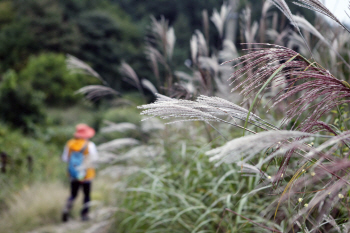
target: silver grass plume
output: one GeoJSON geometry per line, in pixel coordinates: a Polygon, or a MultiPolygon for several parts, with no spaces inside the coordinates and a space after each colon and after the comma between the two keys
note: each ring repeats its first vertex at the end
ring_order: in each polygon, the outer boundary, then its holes
{"type": "Polygon", "coordinates": [[[187,82],[190,82],[193,78],[192,76],[182,71],[175,71],[175,75],[181,80],[183,80],[187,82]]]}
{"type": "Polygon", "coordinates": [[[142,93],[143,93],[142,87],[139,79],[136,73],[131,66],[124,62],[123,61],[119,69],[120,73],[126,78],[124,80],[130,84],[134,86],[142,93]]]}
{"type": "Polygon", "coordinates": [[[191,53],[191,57],[193,62],[196,63],[199,56],[203,56],[207,57],[209,53],[206,40],[202,33],[198,30],[196,30],[190,41],[191,53]]]}
{"type": "Polygon", "coordinates": [[[313,56],[312,52],[309,46],[301,32],[299,27],[298,25],[293,18],[293,15],[290,10],[288,6],[284,0],[268,0],[270,1],[288,18],[292,24],[297,30],[300,35],[303,39],[304,42],[307,47],[309,52],[310,52],[311,56],[313,56]]]}
{"type": "Polygon", "coordinates": [[[329,11],[329,9],[322,4],[323,3],[318,0],[296,0],[299,2],[292,2],[297,5],[320,13],[328,17],[334,21],[350,33],[349,29],[342,24],[333,13],[329,11]]]}
{"type": "Polygon", "coordinates": [[[267,30],[266,29],[266,22],[267,14],[268,10],[274,5],[269,1],[265,1],[263,5],[262,11],[262,15],[260,21],[259,33],[260,35],[260,43],[264,43],[265,41],[265,35],[267,30]]]}
{"type": "Polygon", "coordinates": [[[238,54],[237,49],[235,45],[232,40],[225,39],[223,42],[223,48],[220,52],[219,50],[219,59],[222,60],[230,60],[235,57],[238,57],[238,54]]]}
{"type": "Polygon", "coordinates": [[[206,155],[211,156],[210,161],[218,161],[215,166],[218,166],[224,162],[227,163],[240,163],[248,161],[254,157],[255,155],[263,150],[275,145],[286,140],[293,138],[306,137],[311,137],[315,135],[303,132],[295,131],[288,131],[282,130],[280,131],[271,131],[261,132],[256,134],[238,138],[228,142],[224,145],[206,152],[206,155]]]}
{"type": "Polygon", "coordinates": [[[160,87],[161,85],[159,68],[158,63],[159,62],[164,65],[166,66],[166,62],[162,54],[155,48],[149,44],[147,44],[145,50],[146,57],[147,57],[149,61],[157,82],[157,86],[160,87]]]}
{"type": "Polygon", "coordinates": [[[116,161],[121,162],[119,161],[141,160],[159,156],[164,154],[164,150],[163,146],[156,146],[152,145],[150,146],[144,145],[140,145],[142,146],[137,146],[133,147],[128,151],[122,155],[117,157],[116,161]]]}
{"type": "Polygon", "coordinates": [[[169,22],[162,16],[160,20],[158,22],[155,17],[152,16],[151,19],[152,21],[151,28],[154,36],[159,39],[160,44],[159,44],[162,48],[165,55],[166,58],[167,56],[170,60],[171,59],[176,38],[175,35],[173,27],[169,27],[169,22]]]}
{"type": "Polygon", "coordinates": [[[168,31],[167,32],[167,54],[170,59],[172,57],[175,44],[176,38],[175,33],[173,27],[170,27],[168,31]]]}
{"type": "MultiPolygon", "coordinates": [[[[307,47],[305,46],[303,38],[297,33],[293,31],[292,31],[290,35],[286,34],[285,36],[289,36],[288,37],[287,47],[290,48],[298,47],[300,52],[300,54],[306,54],[308,51],[307,47]]],[[[318,52],[317,51],[313,51],[314,56],[315,60],[318,56],[318,52]]],[[[276,44],[278,44],[277,42],[276,44]]],[[[282,43],[282,40],[281,41],[282,43]]]]}
{"type": "Polygon", "coordinates": [[[163,122],[156,118],[151,118],[153,119],[148,119],[147,121],[143,121],[141,122],[141,126],[140,128],[143,133],[147,133],[156,132],[160,130],[164,130],[165,126],[163,122]]]}
{"type": "Polygon", "coordinates": [[[296,15],[293,15],[293,18],[298,25],[302,28],[311,33],[317,37],[324,43],[332,50],[333,50],[340,59],[350,68],[350,66],[345,60],[339,53],[325,37],[312,25],[304,18],[296,15]]]}
{"type": "Polygon", "coordinates": [[[252,25],[251,20],[251,9],[248,7],[247,7],[243,10],[242,19],[243,17],[242,21],[244,30],[243,33],[247,44],[248,48],[251,48],[251,43],[255,42],[255,38],[259,27],[258,23],[255,20],[252,25]]]}
{"type": "Polygon", "coordinates": [[[157,92],[158,94],[158,91],[154,85],[148,80],[147,79],[143,79],[142,78],[141,83],[144,88],[149,90],[149,91],[155,95],[157,92]]]}
{"type": "MultiPolygon", "coordinates": [[[[171,98],[158,94],[156,102],[138,107],[138,108],[143,110],[140,115],[147,115],[153,117],[159,117],[163,119],[177,118],[181,120],[170,122],[171,123],[182,121],[203,121],[209,124],[210,121],[215,122],[221,122],[242,128],[234,119],[245,120],[249,111],[233,103],[218,97],[199,96],[196,101],[184,100],[171,98]],[[222,119],[222,117],[228,117],[234,121],[232,122],[222,119]]],[[[268,124],[256,115],[251,113],[248,122],[264,129],[268,127],[276,129],[275,127],[268,124]]]]}
{"type": "Polygon", "coordinates": [[[211,76],[211,77],[215,77],[217,74],[219,70],[219,64],[217,59],[214,54],[210,57],[204,57],[202,56],[198,57],[198,65],[201,70],[206,70],[210,72],[211,76]]]}
{"type": "Polygon", "coordinates": [[[105,125],[106,123],[107,125],[101,128],[100,131],[102,133],[119,132],[124,132],[132,130],[136,130],[137,128],[138,127],[134,124],[128,122],[116,123],[108,121],[104,121],[105,125]]]}
{"type": "Polygon", "coordinates": [[[191,39],[190,40],[190,44],[191,56],[192,62],[196,62],[197,58],[198,48],[198,44],[197,40],[196,35],[192,35],[191,39]]]}
{"type": "MultiPolygon", "coordinates": [[[[130,175],[139,171],[141,168],[137,166],[133,165],[129,166],[119,165],[115,165],[113,166],[109,166],[100,171],[101,176],[108,175],[116,180],[117,177],[118,181],[121,177],[130,175]]],[[[118,183],[113,185],[114,186],[120,185],[119,181],[118,183]]],[[[95,232],[97,231],[92,231],[95,232]]]]}
{"type": "Polygon", "coordinates": [[[135,139],[131,138],[120,138],[122,139],[117,139],[104,143],[101,144],[96,148],[100,151],[111,151],[125,147],[130,146],[134,146],[139,144],[139,141],[135,139]]]}
{"type": "Polygon", "coordinates": [[[185,90],[193,96],[194,95],[196,91],[196,87],[194,83],[195,79],[194,77],[184,72],[180,71],[175,71],[175,76],[178,78],[179,82],[178,84],[182,86],[185,90]]]}
{"type": "Polygon", "coordinates": [[[67,54],[66,57],[66,63],[68,70],[72,71],[71,72],[84,74],[93,76],[99,79],[104,85],[108,85],[104,79],[92,68],[88,64],[77,58],[69,54],[67,54]]]}
{"type": "Polygon", "coordinates": [[[79,94],[84,94],[87,99],[91,100],[95,100],[100,98],[104,96],[111,95],[115,95],[119,96],[120,94],[120,93],[109,87],[101,85],[89,85],[81,88],[74,93],[79,94]]]}
{"type": "Polygon", "coordinates": [[[202,12],[202,21],[204,34],[206,39],[207,43],[209,43],[209,21],[208,12],[205,8],[202,12]]]}
{"type": "Polygon", "coordinates": [[[211,19],[212,23],[213,22],[217,29],[219,33],[220,38],[224,37],[223,36],[224,27],[226,19],[231,9],[227,4],[223,4],[221,7],[220,14],[215,8],[212,15],[210,19],[211,19]]]}

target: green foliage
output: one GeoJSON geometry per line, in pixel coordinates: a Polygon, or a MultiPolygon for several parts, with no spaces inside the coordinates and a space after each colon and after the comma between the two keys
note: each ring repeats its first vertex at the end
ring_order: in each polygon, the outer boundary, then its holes
{"type": "Polygon", "coordinates": [[[23,68],[25,63],[25,59],[34,51],[36,51],[36,46],[34,43],[34,38],[30,31],[26,22],[22,20],[20,20],[15,23],[4,26],[0,31],[0,71],[5,71],[10,68],[16,69],[17,70],[23,68]]]}
{"type": "Polygon", "coordinates": [[[77,51],[79,47],[79,40],[81,39],[75,23],[64,19],[64,9],[59,1],[43,0],[31,0],[27,1],[15,1],[15,5],[17,9],[18,16],[25,21],[28,26],[30,31],[35,38],[35,43],[38,47],[38,50],[46,49],[51,51],[72,53],[77,51]]]}
{"type": "Polygon", "coordinates": [[[4,1],[0,2],[0,28],[7,24],[11,22],[15,16],[15,11],[14,13],[13,5],[11,1],[4,1]]]}
{"type": "Polygon", "coordinates": [[[4,174],[0,173],[0,185],[7,188],[0,189],[0,207],[4,204],[3,202],[5,197],[10,195],[14,191],[20,188],[24,185],[28,185],[32,182],[37,181],[51,181],[60,177],[63,177],[64,169],[60,169],[61,164],[60,157],[61,151],[53,144],[49,144],[37,138],[26,136],[21,132],[1,123],[0,126],[0,145],[1,151],[5,152],[8,156],[8,163],[6,167],[6,173],[4,174]],[[31,168],[28,162],[28,156],[31,156],[33,162],[31,168]]]}
{"type": "Polygon", "coordinates": [[[9,69],[20,70],[24,67],[29,57],[34,54],[41,54],[44,52],[67,53],[72,54],[85,61],[90,62],[93,67],[113,86],[119,88],[122,81],[115,78],[118,74],[117,65],[121,60],[131,61],[134,65],[140,63],[140,58],[142,37],[138,28],[132,24],[129,18],[118,5],[112,4],[107,1],[83,0],[76,1],[54,0],[16,0],[12,1],[4,1],[0,2],[0,72],[4,72],[9,69]]]}
{"type": "Polygon", "coordinates": [[[47,53],[37,56],[31,56],[27,65],[20,73],[20,78],[32,84],[33,89],[45,93],[45,103],[52,105],[65,104],[70,105],[76,102],[82,96],[75,95],[75,91],[84,86],[90,84],[97,83],[98,81],[91,77],[79,74],[70,73],[67,69],[65,61],[65,56],[61,54],[47,53]]]}
{"type": "Polygon", "coordinates": [[[25,130],[29,130],[35,124],[43,123],[45,120],[45,114],[43,108],[43,102],[44,96],[42,92],[34,90],[31,86],[30,83],[19,80],[17,73],[14,71],[10,70],[4,74],[0,83],[0,102],[2,103],[0,106],[0,119],[13,125],[19,128],[23,128],[25,130]]]}
{"type": "Polygon", "coordinates": [[[138,34],[136,28],[125,20],[122,20],[121,17],[115,17],[105,11],[99,10],[83,12],[77,19],[77,22],[84,39],[82,40],[81,49],[77,56],[83,60],[91,63],[93,67],[109,84],[117,89],[120,89],[121,79],[116,79],[116,74],[118,74],[118,64],[123,60],[131,60],[132,55],[141,51],[137,49],[138,43],[138,34]],[[128,41],[128,43],[123,43],[123,41],[128,41]]]}

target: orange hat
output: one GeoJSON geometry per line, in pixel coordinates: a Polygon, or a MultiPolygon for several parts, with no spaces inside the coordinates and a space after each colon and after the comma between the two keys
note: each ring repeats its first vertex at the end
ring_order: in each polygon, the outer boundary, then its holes
{"type": "Polygon", "coordinates": [[[95,130],[87,125],[85,124],[80,124],[76,125],[76,132],[74,133],[74,137],[79,138],[87,139],[92,138],[95,134],[95,130]]]}

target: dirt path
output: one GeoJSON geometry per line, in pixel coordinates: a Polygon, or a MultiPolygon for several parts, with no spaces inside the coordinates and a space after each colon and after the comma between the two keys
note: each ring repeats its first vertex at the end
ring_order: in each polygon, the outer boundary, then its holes
{"type": "Polygon", "coordinates": [[[49,225],[41,227],[33,231],[27,233],[107,233],[112,223],[112,217],[116,210],[116,207],[103,207],[99,209],[91,212],[90,217],[91,215],[91,221],[84,222],[79,219],[71,219],[66,223],[62,223],[53,225],[49,225]]]}

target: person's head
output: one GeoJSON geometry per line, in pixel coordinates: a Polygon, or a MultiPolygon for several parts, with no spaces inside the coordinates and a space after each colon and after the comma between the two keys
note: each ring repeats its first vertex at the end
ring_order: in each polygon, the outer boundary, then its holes
{"type": "Polygon", "coordinates": [[[92,138],[95,134],[95,130],[87,125],[85,124],[80,124],[76,125],[76,130],[74,134],[74,137],[77,138],[88,139],[92,138]]]}

